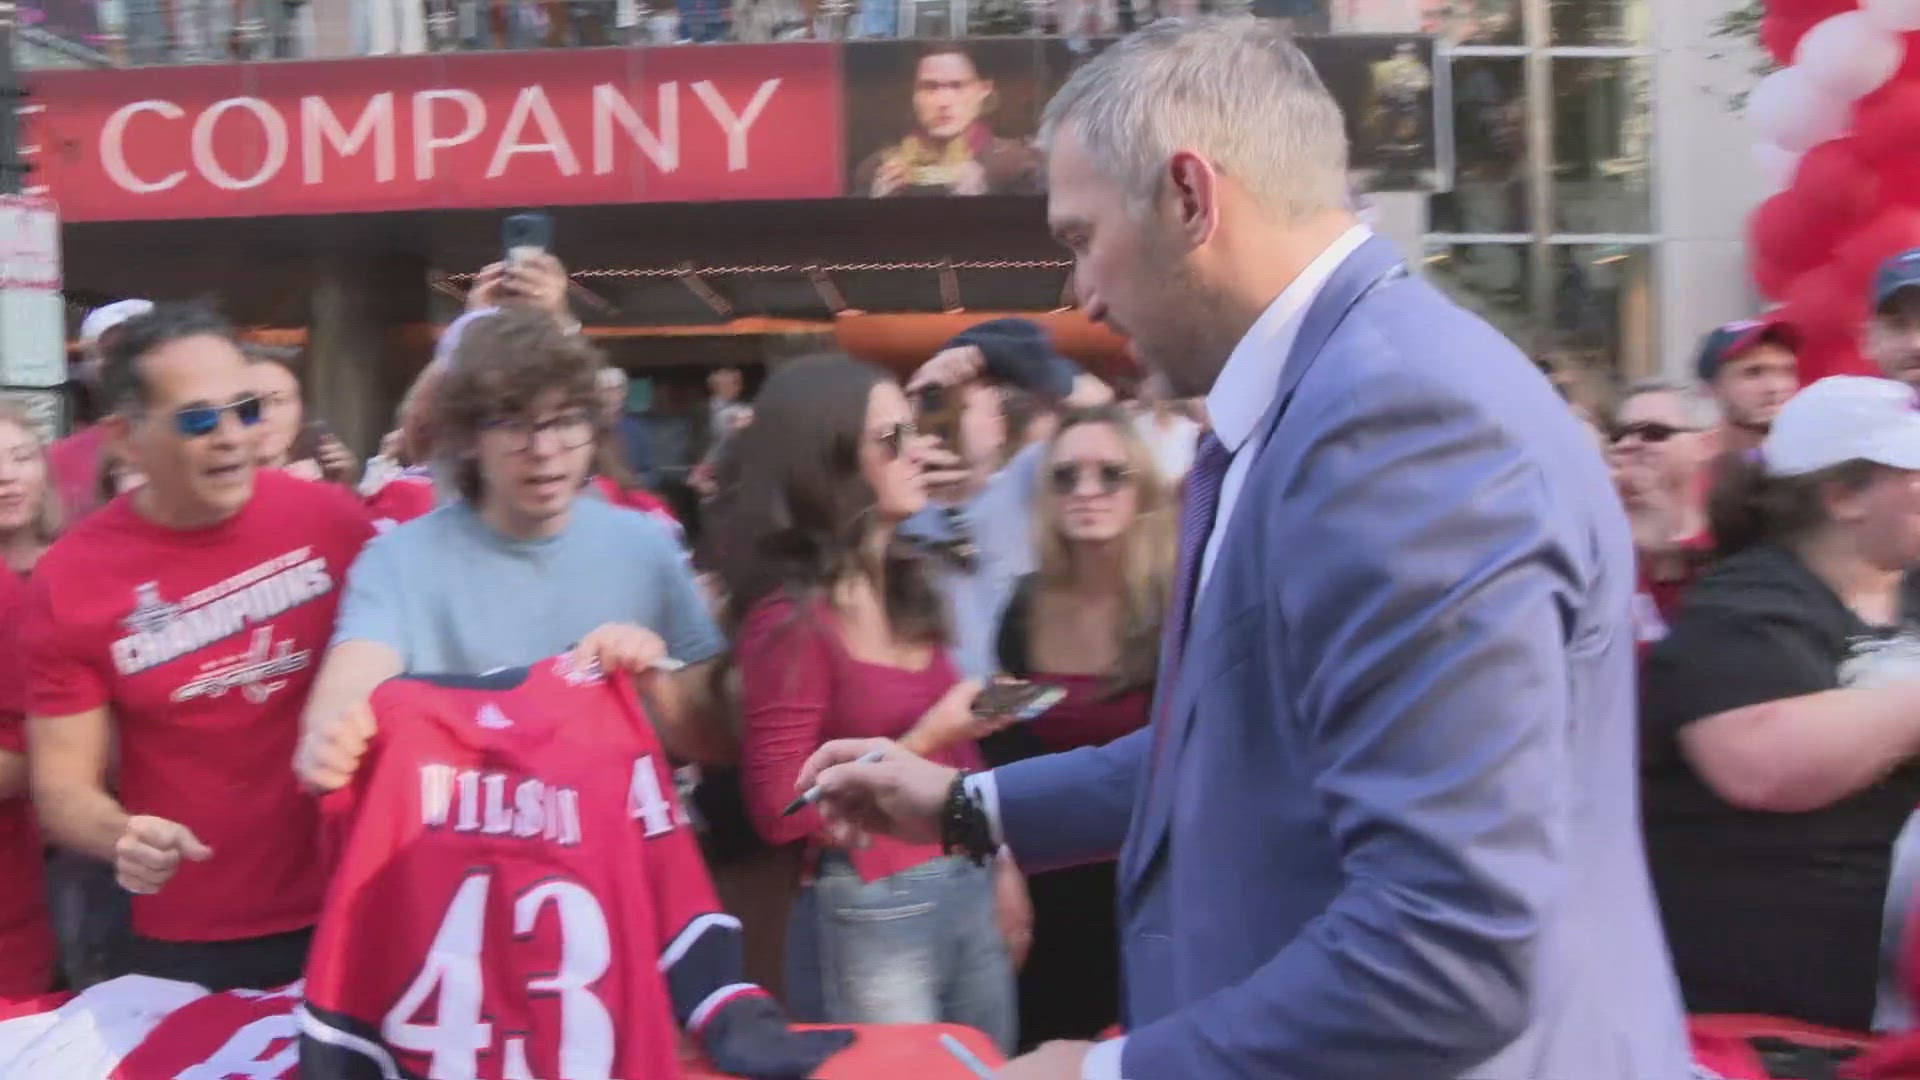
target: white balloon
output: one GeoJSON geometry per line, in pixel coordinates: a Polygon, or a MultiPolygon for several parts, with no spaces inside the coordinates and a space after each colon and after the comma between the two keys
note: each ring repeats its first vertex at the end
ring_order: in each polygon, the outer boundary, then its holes
{"type": "Polygon", "coordinates": [[[1812,83],[1849,102],[1866,95],[1890,79],[1899,68],[1904,54],[1903,43],[1899,37],[1874,23],[1860,11],[1850,11],[1824,19],[1808,31],[1797,44],[1793,66],[1803,70],[1812,83]]]}
{"type": "Polygon", "coordinates": [[[1850,102],[1818,87],[1798,65],[1771,73],[1760,81],[1749,94],[1746,105],[1748,119],[1761,139],[1796,154],[1803,153],[1814,146],[1844,134],[1849,120],[1850,102]]]}
{"type": "Polygon", "coordinates": [[[1920,0],[1862,0],[1861,11],[1867,19],[1880,28],[1891,33],[1902,33],[1920,30],[1920,0]]]}
{"type": "Polygon", "coordinates": [[[1760,174],[1766,183],[1768,192],[1772,193],[1784,190],[1791,182],[1802,155],[1787,150],[1770,142],[1760,141],[1753,144],[1752,155],[1760,174]]]}

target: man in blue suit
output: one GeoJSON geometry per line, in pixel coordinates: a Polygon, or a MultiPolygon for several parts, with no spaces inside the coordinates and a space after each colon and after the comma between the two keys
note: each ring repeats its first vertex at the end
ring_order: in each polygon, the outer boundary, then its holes
{"type": "Polygon", "coordinates": [[[961,777],[879,741],[828,744],[808,767],[842,840],[873,829],[980,853],[1002,840],[1027,870],[1119,857],[1127,1036],[1097,1045],[1050,1043],[1001,1073],[1021,1080],[1676,1080],[1689,1074],[1682,1014],[1645,868],[1637,809],[1631,541],[1601,460],[1547,380],[1502,336],[1417,279],[1346,210],[1344,128],[1337,108],[1298,49],[1269,23],[1243,18],[1160,23],[1117,44],[1072,77],[1046,111],[1051,226],[1076,257],[1076,286],[1088,314],[1120,330],[1178,394],[1206,394],[1209,420],[1184,497],[1180,560],[1151,727],[1114,743],[961,777]]]}

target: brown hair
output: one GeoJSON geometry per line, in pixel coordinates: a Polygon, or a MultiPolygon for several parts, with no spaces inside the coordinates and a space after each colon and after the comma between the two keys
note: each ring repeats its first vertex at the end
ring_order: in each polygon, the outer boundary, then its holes
{"type": "Polygon", "coordinates": [[[239,342],[240,351],[250,364],[273,364],[294,377],[297,382],[301,380],[300,365],[301,350],[297,347],[279,346],[244,339],[239,342]]]}
{"type": "Polygon", "coordinates": [[[48,459],[48,446],[39,429],[25,409],[11,402],[0,401],[0,422],[14,426],[26,434],[45,468],[40,504],[29,527],[34,537],[42,544],[50,544],[57,536],[62,526],[63,516],[57,482],[48,459]]]}
{"type": "Polygon", "coordinates": [[[1806,474],[1791,476],[1768,475],[1758,453],[1728,452],[1718,459],[1708,507],[1709,521],[1718,555],[1726,556],[1760,543],[1790,543],[1800,540],[1830,521],[1822,494],[1829,484],[1836,484],[1849,491],[1863,489],[1886,471],[1886,467],[1859,458],[1806,474]]]}
{"type": "MultiPolygon", "coordinates": [[[[1162,619],[1169,601],[1177,554],[1177,517],[1170,487],[1162,478],[1149,447],[1120,407],[1111,404],[1071,411],[1064,415],[1045,452],[1049,461],[1061,437],[1077,426],[1096,424],[1110,428],[1124,445],[1137,495],[1137,517],[1123,538],[1122,622],[1120,628],[1120,657],[1110,683],[1109,692],[1118,693],[1150,685],[1156,676],[1162,619]]],[[[1043,588],[1060,586],[1070,581],[1073,555],[1059,527],[1059,498],[1049,482],[1039,485],[1035,508],[1039,582],[1043,588]]],[[[1028,607],[1028,620],[1038,619],[1039,604],[1028,607]]],[[[1029,624],[1029,642],[1039,628],[1029,624]]]]}
{"type": "Polygon", "coordinates": [[[862,475],[859,458],[871,389],[890,378],[882,369],[835,354],[821,354],[791,360],[775,369],[756,398],[754,420],[731,440],[717,467],[720,486],[705,531],[705,562],[720,572],[728,595],[728,619],[735,627],[760,600],[784,591],[805,611],[842,581],[863,576],[882,585],[882,600],[894,634],[905,640],[945,647],[950,637],[943,604],[917,551],[897,539],[876,564],[864,551],[877,497],[862,475]]]}
{"type": "Polygon", "coordinates": [[[436,454],[444,460],[461,496],[477,506],[483,493],[481,475],[473,452],[482,429],[499,418],[524,415],[546,393],[559,392],[562,408],[584,408],[594,419],[597,440],[604,444],[607,431],[596,395],[601,356],[588,342],[564,332],[550,314],[529,309],[508,308],[468,323],[446,363],[447,370],[424,387],[436,454]]]}

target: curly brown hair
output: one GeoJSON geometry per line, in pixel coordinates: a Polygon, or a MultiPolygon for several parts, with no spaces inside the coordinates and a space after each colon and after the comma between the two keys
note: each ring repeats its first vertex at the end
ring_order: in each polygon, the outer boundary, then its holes
{"type": "Polygon", "coordinates": [[[484,490],[474,450],[481,432],[493,421],[528,414],[543,395],[558,391],[561,409],[582,408],[595,418],[596,440],[605,441],[605,419],[597,403],[597,373],[603,365],[602,353],[583,339],[565,332],[548,313],[524,309],[504,309],[468,324],[447,362],[448,371],[433,384],[427,408],[438,451],[462,496],[477,506],[484,490]]]}

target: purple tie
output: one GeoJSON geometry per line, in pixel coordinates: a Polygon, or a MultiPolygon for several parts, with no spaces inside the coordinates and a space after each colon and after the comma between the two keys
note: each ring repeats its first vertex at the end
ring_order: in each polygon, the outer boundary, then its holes
{"type": "Polygon", "coordinates": [[[1172,605],[1163,633],[1162,648],[1170,659],[1166,669],[1167,685],[1160,689],[1170,691],[1186,642],[1204,554],[1217,511],[1223,479],[1233,456],[1210,430],[1200,434],[1193,463],[1185,481],[1179,531],[1179,558],[1172,605]]]}
{"type": "Polygon", "coordinates": [[[1163,677],[1155,692],[1158,713],[1152,766],[1157,769],[1168,731],[1173,725],[1165,710],[1169,708],[1188,634],[1203,558],[1218,506],[1223,480],[1233,455],[1210,430],[1200,435],[1194,461],[1185,481],[1179,532],[1179,557],[1171,608],[1164,621],[1161,647],[1164,658],[1163,677]]]}

